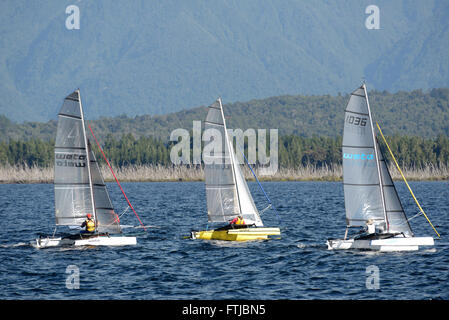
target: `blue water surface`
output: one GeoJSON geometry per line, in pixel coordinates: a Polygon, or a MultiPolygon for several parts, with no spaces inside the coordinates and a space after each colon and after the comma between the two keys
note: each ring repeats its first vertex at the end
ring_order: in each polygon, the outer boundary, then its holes
{"type": "MultiPolygon", "coordinates": [[[[447,182],[412,182],[411,185],[422,206],[442,236],[433,248],[423,249],[417,252],[393,253],[378,253],[359,251],[328,251],[325,243],[327,238],[343,237],[345,229],[344,201],[342,184],[338,182],[264,182],[263,186],[277,208],[279,216],[272,210],[266,211],[262,217],[266,226],[281,226],[281,239],[238,243],[232,242],[195,240],[186,239],[192,229],[205,228],[207,223],[204,183],[199,182],[123,183],[124,189],[143,222],[150,227],[147,234],[139,235],[137,246],[66,249],[56,248],[38,250],[28,244],[40,233],[52,234],[54,228],[54,201],[53,184],[0,184],[0,299],[269,299],[449,299],[449,255],[448,222],[449,191],[447,182]],[[79,270],[79,289],[66,286],[73,266],[79,270]],[[373,289],[369,284],[372,275],[370,265],[378,270],[379,286],[373,289]]],[[[404,183],[396,183],[408,217],[414,216],[418,210],[404,183]]],[[[422,215],[409,222],[417,236],[437,236],[422,215]]],[[[126,209],[126,203],[116,184],[108,184],[111,198],[119,214],[126,209]]],[[[268,204],[257,184],[249,182],[258,209],[262,209],[268,204]]],[[[120,218],[123,224],[138,225],[137,219],[130,209],[120,218]]],[[[124,229],[131,232],[139,229],[124,229]]]]}

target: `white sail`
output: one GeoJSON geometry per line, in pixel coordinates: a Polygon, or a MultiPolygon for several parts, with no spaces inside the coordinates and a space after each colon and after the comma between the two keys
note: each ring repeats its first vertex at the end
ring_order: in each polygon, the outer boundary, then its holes
{"type": "Polygon", "coordinates": [[[345,198],[346,217],[348,226],[365,226],[368,221],[372,221],[386,232],[403,233],[407,236],[413,235],[408,223],[395,187],[378,144],[374,132],[365,84],[352,93],[345,111],[345,120],[342,151],[343,157],[343,178],[345,198]]]}
{"type": "Polygon", "coordinates": [[[217,134],[218,141],[215,145],[220,147],[213,149],[211,153],[204,152],[203,159],[205,166],[205,177],[208,217],[208,222],[227,222],[231,220],[240,213],[238,197],[232,165],[228,149],[229,145],[225,140],[226,134],[225,127],[219,102],[217,101],[210,106],[205,122],[205,132],[210,131],[217,134]]]}
{"type": "Polygon", "coordinates": [[[209,222],[228,222],[239,215],[242,215],[247,225],[254,224],[259,227],[263,225],[245,180],[236,159],[231,142],[228,135],[222,107],[221,100],[219,99],[209,107],[205,123],[205,130],[213,129],[220,134],[222,147],[218,150],[214,150],[213,154],[204,153],[206,193],[209,222]]]}
{"type": "Polygon", "coordinates": [[[254,224],[261,227],[263,224],[257,209],[255,205],[247,184],[239,165],[232,147],[232,144],[230,149],[236,181],[236,187],[239,197],[240,211],[246,224],[254,224]]]}
{"type": "Polygon", "coordinates": [[[80,226],[85,219],[87,213],[92,214],[96,220],[98,232],[120,233],[120,227],[105,185],[94,154],[86,137],[83,112],[80,98],[79,89],[65,98],[63,105],[58,115],[58,124],[55,145],[55,165],[54,180],[56,225],[80,226]]]}
{"type": "Polygon", "coordinates": [[[55,146],[54,189],[55,193],[55,216],[57,225],[80,225],[85,219],[87,213],[93,214],[93,205],[91,196],[89,167],[87,159],[87,148],[84,137],[84,131],[83,116],[81,110],[79,92],[76,91],[66,97],[58,115],[58,122],[55,146]]]}

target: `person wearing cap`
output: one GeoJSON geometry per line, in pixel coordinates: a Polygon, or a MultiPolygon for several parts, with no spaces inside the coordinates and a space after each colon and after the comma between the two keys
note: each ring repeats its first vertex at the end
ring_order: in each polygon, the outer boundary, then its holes
{"type": "Polygon", "coordinates": [[[85,226],[85,231],[83,232],[91,233],[95,232],[95,223],[93,219],[91,214],[89,212],[86,216],[86,220],[82,223],[81,228],[84,228],[85,226]]]}

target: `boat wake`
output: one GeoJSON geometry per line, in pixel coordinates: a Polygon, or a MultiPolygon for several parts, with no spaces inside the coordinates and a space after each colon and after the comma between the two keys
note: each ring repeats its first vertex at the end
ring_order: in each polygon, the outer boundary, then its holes
{"type": "Polygon", "coordinates": [[[0,248],[8,248],[23,247],[30,246],[30,243],[20,242],[19,243],[9,244],[0,244],[0,248]]]}
{"type": "Polygon", "coordinates": [[[324,244],[320,243],[299,243],[295,245],[297,246],[296,247],[301,249],[312,248],[320,248],[318,249],[326,248],[326,246],[324,244]]]}

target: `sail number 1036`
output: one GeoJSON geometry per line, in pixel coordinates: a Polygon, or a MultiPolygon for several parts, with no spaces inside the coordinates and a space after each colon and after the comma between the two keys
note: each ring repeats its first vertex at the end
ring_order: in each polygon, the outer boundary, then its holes
{"type": "Polygon", "coordinates": [[[349,115],[346,118],[346,122],[353,125],[366,126],[367,122],[367,118],[365,117],[360,117],[349,115]]]}

